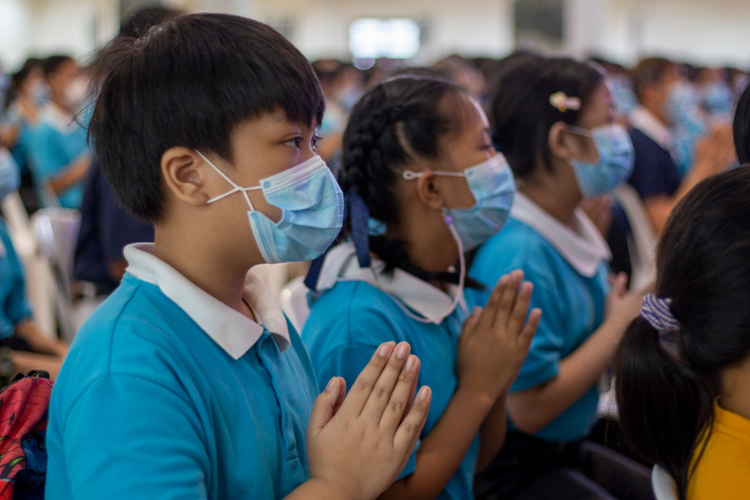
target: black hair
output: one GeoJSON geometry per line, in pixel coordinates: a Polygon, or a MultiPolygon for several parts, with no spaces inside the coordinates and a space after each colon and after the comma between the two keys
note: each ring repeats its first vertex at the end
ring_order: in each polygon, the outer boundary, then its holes
{"type": "Polygon", "coordinates": [[[164,7],[156,6],[142,8],[136,12],[121,24],[120,30],[118,36],[123,37],[138,38],[146,34],[152,28],[169,20],[181,15],[181,11],[164,7]]]}
{"type": "Polygon", "coordinates": [[[750,165],[723,173],[700,183],[680,202],[669,219],[658,246],[656,296],[671,299],[671,313],[681,326],[675,331],[661,334],[646,320],[640,317],[633,321],[624,336],[615,359],[615,385],[621,428],[628,442],[646,459],[663,467],[676,480],[680,499],[684,500],[692,472],[691,461],[702,453],[702,443],[712,426],[714,401],[721,395],[720,375],[723,370],[742,361],[750,355],[750,217],[750,165]]]}
{"type": "Polygon", "coordinates": [[[497,147],[506,157],[516,177],[523,178],[532,173],[540,161],[546,168],[551,168],[548,138],[551,127],[560,121],[573,125],[578,123],[590,100],[591,96],[606,77],[596,66],[569,58],[549,58],[526,54],[517,56],[498,74],[494,82],[489,112],[489,118],[497,147]],[[561,110],[551,104],[550,97],[561,91],[568,97],[581,99],[581,106],[579,110],[569,109],[561,110]]]}
{"type": "Polygon", "coordinates": [[[161,157],[169,148],[181,146],[204,152],[212,152],[232,163],[230,136],[234,127],[241,122],[268,112],[282,110],[290,121],[303,121],[310,124],[321,121],[325,105],[317,78],[304,56],[285,38],[267,25],[243,17],[219,14],[195,14],[175,18],[150,31],[139,39],[119,37],[103,50],[94,65],[94,86],[99,92],[91,120],[90,134],[100,158],[102,167],[120,203],[135,216],[149,223],[158,222],[164,213],[164,196],[161,185],[160,170],[161,157]]]}
{"type": "MultiPolygon", "coordinates": [[[[343,137],[342,167],[340,181],[342,189],[349,197],[354,192],[364,201],[371,217],[388,225],[398,225],[401,221],[401,209],[396,194],[397,180],[404,166],[409,162],[418,159],[438,159],[444,152],[441,148],[441,139],[460,132],[465,121],[458,99],[468,97],[463,88],[445,79],[410,75],[404,75],[384,81],[366,92],[353,109],[343,137]]],[[[428,273],[411,263],[403,241],[385,236],[369,236],[370,249],[386,264],[386,272],[398,267],[425,280],[455,281],[448,273],[428,273]]]]}
{"type": "Polygon", "coordinates": [[[740,163],[750,163],[750,86],[747,86],[740,97],[736,106],[733,124],[734,140],[735,146],[740,163]]]}
{"type": "Polygon", "coordinates": [[[663,78],[667,71],[676,66],[676,63],[665,58],[657,57],[652,57],[641,60],[631,71],[631,76],[633,92],[640,102],[642,89],[645,84],[656,84],[663,78]]]}
{"type": "Polygon", "coordinates": [[[53,55],[48,57],[42,61],[42,67],[46,78],[51,74],[55,73],[64,63],[75,60],[71,56],[67,55],[53,55]]]}
{"type": "Polygon", "coordinates": [[[38,68],[42,68],[43,60],[38,58],[28,58],[24,63],[24,64],[17,72],[12,75],[11,84],[4,97],[4,105],[6,109],[10,106],[15,99],[20,91],[20,87],[34,69],[38,68]]]}

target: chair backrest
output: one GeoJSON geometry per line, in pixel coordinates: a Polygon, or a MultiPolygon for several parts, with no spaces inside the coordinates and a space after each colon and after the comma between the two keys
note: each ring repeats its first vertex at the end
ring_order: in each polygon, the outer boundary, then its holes
{"type": "Polygon", "coordinates": [[[623,209],[626,215],[632,231],[632,238],[629,238],[628,245],[632,266],[631,289],[640,289],[652,283],[656,277],[656,266],[655,259],[658,240],[644,206],[638,194],[633,187],[627,184],[621,184],[612,194],[623,209]]]}
{"type": "Polygon", "coordinates": [[[298,277],[288,283],[282,289],[279,296],[282,309],[286,314],[299,333],[301,331],[310,313],[310,309],[307,300],[307,295],[308,289],[304,284],[304,277],[298,277]]]}
{"type": "Polygon", "coordinates": [[[73,317],[73,299],[71,295],[71,283],[73,275],[74,258],[80,224],[80,215],[78,211],[54,207],[39,210],[32,218],[32,223],[40,252],[47,260],[54,275],[58,301],[58,321],[64,339],[71,341],[77,330],[76,322],[73,317]]]}
{"type": "Polygon", "coordinates": [[[40,251],[53,265],[57,266],[67,282],[72,278],[75,252],[80,224],[81,217],[78,211],[54,207],[42,209],[33,215],[32,222],[40,251]]]}
{"type": "Polygon", "coordinates": [[[674,480],[664,469],[657,465],[652,469],[652,487],[653,487],[656,500],[678,500],[677,487],[674,480]]]}

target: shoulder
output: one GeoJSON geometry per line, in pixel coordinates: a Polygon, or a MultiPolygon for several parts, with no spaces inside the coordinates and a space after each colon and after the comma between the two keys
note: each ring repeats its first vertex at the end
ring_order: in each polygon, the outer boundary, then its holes
{"type": "Polygon", "coordinates": [[[303,330],[302,337],[306,344],[310,347],[321,341],[330,346],[335,344],[340,345],[359,343],[367,345],[375,345],[404,335],[404,330],[411,321],[393,297],[364,281],[340,281],[315,300],[309,317],[303,330]]]}

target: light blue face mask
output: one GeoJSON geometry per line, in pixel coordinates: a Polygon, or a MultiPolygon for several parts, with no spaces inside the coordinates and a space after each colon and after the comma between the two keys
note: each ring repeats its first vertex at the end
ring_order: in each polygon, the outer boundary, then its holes
{"type": "Polygon", "coordinates": [[[0,202],[9,194],[17,190],[20,184],[20,175],[19,168],[15,161],[7,149],[0,147],[0,202]]]}
{"type": "Polygon", "coordinates": [[[243,194],[250,208],[248,215],[253,234],[264,260],[269,263],[291,262],[313,260],[323,253],[337,237],[343,225],[344,205],[343,193],[326,163],[317,155],[299,165],[275,175],[261,180],[259,186],[247,188],[238,186],[214,164],[199,152],[200,156],[233,186],[233,190],[207,201],[212,203],[238,192],[243,194]],[[256,190],[261,190],[268,203],[282,210],[282,216],[279,222],[275,223],[254,208],[247,193],[256,190]]]}
{"type": "Polygon", "coordinates": [[[689,123],[701,120],[698,96],[692,85],[686,82],[678,82],[672,87],[667,96],[666,105],[667,117],[671,122],[671,126],[689,123]]]}
{"type": "MultiPolygon", "coordinates": [[[[502,154],[498,153],[479,165],[466,169],[463,173],[457,172],[436,171],[432,173],[442,176],[465,177],[469,187],[477,203],[473,207],[466,209],[446,209],[446,214],[451,220],[460,239],[464,252],[472,250],[485,242],[502,228],[508,217],[515,196],[515,185],[512,173],[505,158],[502,154]]],[[[424,174],[408,170],[403,173],[403,178],[409,180],[420,177],[424,174]]]]}
{"type": "Polygon", "coordinates": [[[715,82],[710,84],[703,89],[702,96],[703,102],[708,113],[713,116],[732,118],[734,106],[734,99],[730,88],[725,82],[715,82]]]}
{"type": "Polygon", "coordinates": [[[592,198],[609,193],[628,178],[632,172],[635,156],[633,144],[625,127],[617,124],[612,124],[588,130],[573,126],[567,126],[572,133],[593,138],[600,159],[595,163],[588,163],[575,160],[571,160],[580,190],[584,198],[592,198]]]}

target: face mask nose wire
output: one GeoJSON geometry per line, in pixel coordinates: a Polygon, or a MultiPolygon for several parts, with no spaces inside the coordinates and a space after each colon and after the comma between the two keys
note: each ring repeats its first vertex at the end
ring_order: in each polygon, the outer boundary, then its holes
{"type": "Polygon", "coordinates": [[[238,192],[242,192],[252,212],[255,211],[254,207],[247,193],[249,191],[262,189],[261,186],[246,188],[242,188],[235,183],[200,151],[196,151],[213,169],[233,187],[233,189],[223,194],[208,200],[207,205],[217,201],[218,201],[238,192]]]}

